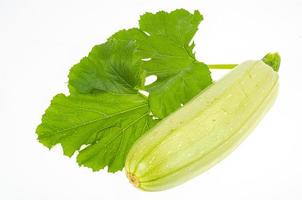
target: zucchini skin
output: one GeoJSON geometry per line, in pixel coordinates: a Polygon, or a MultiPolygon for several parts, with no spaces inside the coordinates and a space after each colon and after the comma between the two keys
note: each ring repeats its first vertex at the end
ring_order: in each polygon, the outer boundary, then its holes
{"type": "Polygon", "coordinates": [[[126,173],[131,182],[137,187],[146,191],[157,191],[164,190],[179,185],[203,172],[221,160],[239,145],[242,140],[251,132],[271,106],[276,98],[278,91],[278,74],[269,66],[260,61],[247,61],[237,66],[234,70],[212,85],[203,91],[184,106],[164,119],[137,141],[133,146],[127,156],[125,167],[126,173]]]}

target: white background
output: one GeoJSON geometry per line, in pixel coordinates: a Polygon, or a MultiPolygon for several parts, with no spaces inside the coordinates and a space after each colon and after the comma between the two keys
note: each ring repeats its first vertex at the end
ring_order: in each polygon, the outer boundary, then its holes
{"type": "Polygon", "coordinates": [[[48,1],[36,0],[0,0],[0,200],[26,199],[31,200],[62,200],[139,199],[204,199],[208,200],[221,199],[239,200],[244,199],[286,199],[295,200],[302,199],[302,82],[302,0],[253,0],[249,1],[237,0],[220,1],[216,0],[117,0],[73,1],[54,0],[48,1]],[[50,151],[36,141],[35,129],[54,94],[67,91],[67,76],[69,68],[87,54],[94,45],[104,42],[106,38],[119,29],[137,26],[139,16],[147,11],[155,12],[161,10],[171,11],[176,8],[197,9],[203,13],[205,19],[200,26],[200,30],[195,37],[197,58],[207,63],[238,63],[248,59],[259,59],[267,52],[278,51],[282,57],[282,63],[280,71],[280,94],[274,106],[265,118],[247,140],[226,159],[207,172],[179,187],[162,192],[152,193],[139,191],[130,185],[123,173],[109,174],[105,171],[94,173],[86,168],[79,168],[74,160],[63,156],[59,146],[50,151]]]}

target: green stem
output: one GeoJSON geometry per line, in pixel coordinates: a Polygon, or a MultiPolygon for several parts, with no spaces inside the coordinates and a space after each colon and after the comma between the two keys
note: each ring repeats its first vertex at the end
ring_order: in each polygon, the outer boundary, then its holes
{"type": "Polygon", "coordinates": [[[281,58],[279,54],[277,53],[269,53],[265,55],[262,59],[263,62],[268,65],[272,67],[274,71],[278,72],[280,66],[281,60],[281,58]]]}
{"type": "Polygon", "coordinates": [[[212,64],[207,66],[211,69],[231,69],[235,68],[238,64],[212,64]]]}

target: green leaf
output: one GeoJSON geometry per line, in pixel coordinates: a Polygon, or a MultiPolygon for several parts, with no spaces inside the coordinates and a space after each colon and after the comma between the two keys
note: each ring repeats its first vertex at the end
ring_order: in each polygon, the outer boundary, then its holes
{"type": "Polygon", "coordinates": [[[133,143],[152,126],[156,123],[149,114],[148,102],[146,98],[138,94],[121,94],[99,93],[96,94],[75,94],[67,96],[60,94],[54,97],[49,108],[46,111],[42,119],[42,123],[38,126],[37,131],[39,141],[46,146],[50,148],[57,144],[61,144],[65,155],[72,156],[76,151],[80,151],[77,159],[78,163],[98,171],[108,165],[108,171],[113,172],[123,169],[126,155],[133,143]]]}
{"type": "Polygon", "coordinates": [[[190,42],[198,29],[198,25],[199,25],[203,18],[201,14],[196,10],[193,14],[183,9],[178,9],[169,13],[162,11],[155,13],[157,14],[147,13],[141,16],[139,23],[141,30],[150,34],[150,38],[156,37],[155,39],[161,38],[173,42],[170,44],[177,47],[184,48],[188,47],[190,42]]]}
{"type": "Polygon", "coordinates": [[[139,53],[147,60],[143,63],[143,67],[146,71],[148,75],[157,75],[157,81],[146,89],[150,92],[150,106],[153,113],[158,117],[163,118],[180,107],[203,89],[212,83],[210,72],[207,66],[196,61],[193,51],[194,43],[190,44],[194,35],[198,29],[198,26],[202,19],[202,15],[197,11],[192,14],[185,10],[181,9],[169,13],[161,11],[155,14],[147,13],[140,18],[140,29],[149,36],[144,40],[139,41],[139,53]]]}
{"type": "Polygon", "coordinates": [[[136,41],[131,41],[111,40],[103,44],[95,46],[91,51],[88,56],[83,58],[80,62],[72,67],[69,74],[69,87],[71,92],[75,91],[81,93],[89,93],[97,91],[102,91],[120,93],[136,93],[138,88],[141,88],[144,84],[145,75],[141,67],[142,62],[139,56],[135,53],[136,49],[136,41]]]}
{"type": "Polygon", "coordinates": [[[144,32],[137,28],[133,28],[131,29],[125,30],[121,30],[112,35],[108,40],[110,41],[113,40],[117,40],[125,42],[128,42],[133,41],[137,43],[138,44],[142,41],[146,39],[147,37],[147,36],[144,32]]]}
{"type": "Polygon", "coordinates": [[[184,10],[177,10],[170,13],[162,12],[155,14],[148,13],[142,16],[140,22],[140,29],[136,28],[119,31],[109,38],[106,43],[93,47],[88,56],[83,58],[80,62],[72,67],[69,74],[69,85],[70,97],[60,94],[56,96],[42,118],[42,122],[37,129],[38,138],[41,143],[50,148],[60,143],[66,156],[71,156],[78,151],[77,163],[91,168],[96,171],[108,166],[108,171],[113,172],[123,169],[126,156],[132,144],[158,121],[152,118],[163,118],[191,99],[204,88],[212,83],[208,67],[204,64],[196,61],[193,51],[194,43],[190,44],[202,17],[197,10],[192,14],[184,10]],[[145,87],[145,79],[147,75],[157,75],[157,81],[145,87]],[[142,96],[138,90],[150,91],[149,97],[142,96]]]}
{"type": "Polygon", "coordinates": [[[187,102],[195,96],[204,88],[208,86],[211,81],[211,77],[209,73],[208,69],[206,65],[202,63],[195,62],[190,64],[189,66],[180,71],[176,74],[168,78],[167,79],[163,78],[150,85],[149,88],[150,93],[149,98],[150,106],[153,114],[160,117],[164,117],[187,102]]]}

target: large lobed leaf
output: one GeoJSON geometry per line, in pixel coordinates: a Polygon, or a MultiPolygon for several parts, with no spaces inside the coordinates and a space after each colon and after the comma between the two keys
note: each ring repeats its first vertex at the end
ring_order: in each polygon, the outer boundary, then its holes
{"type": "Polygon", "coordinates": [[[95,90],[119,93],[137,93],[137,89],[143,86],[145,77],[141,67],[142,62],[139,56],[135,53],[137,44],[134,40],[124,41],[111,40],[103,44],[94,46],[88,56],[83,58],[80,62],[72,67],[69,74],[69,87],[80,93],[89,93],[97,91],[95,90]]]}
{"type": "Polygon", "coordinates": [[[201,14],[196,10],[193,14],[183,9],[179,9],[169,13],[162,11],[155,14],[147,13],[140,17],[140,29],[131,29],[127,31],[123,30],[113,35],[111,39],[126,41],[136,41],[138,50],[137,53],[145,60],[142,64],[142,68],[145,70],[147,75],[156,75],[158,79],[154,83],[144,88],[151,94],[149,95],[150,108],[153,114],[159,118],[163,118],[176,110],[201,91],[212,83],[210,72],[206,64],[196,61],[193,51],[194,45],[192,40],[197,30],[199,24],[203,18],[201,14]]]}
{"type": "Polygon", "coordinates": [[[152,112],[158,117],[163,118],[176,110],[206,87],[212,83],[209,68],[204,64],[196,61],[193,51],[194,43],[190,44],[194,35],[198,29],[198,26],[202,19],[202,15],[197,11],[192,14],[185,10],[181,9],[169,13],[161,11],[155,14],[147,13],[140,18],[140,29],[147,33],[148,37],[140,42],[139,45],[140,52],[144,58],[148,58],[151,59],[143,63],[143,67],[146,71],[148,75],[157,75],[157,81],[153,84],[147,87],[147,89],[150,93],[150,104],[152,112]]]}
{"type": "Polygon", "coordinates": [[[137,94],[121,94],[99,93],[98,94],[80,95],[82,94],[67,96],[60,94],[55,96],[42,119],[42,124],[37,127],[38,138],[41,143],[50,148],[59,143],[62,145],[65,155],[72,156],[76,150],[80,150],[78,157],[79,164],[87,166],[95,170],[103,169],[107,164],[109,167],[109,171],[114,172],[123,168],[125,157],[132,144],[147,130],[152,126],[152,119],[149,113],[149,109],[147,99],[137,94]]]}
{"type": "Polygon", "coordinates": [[[55,96],[42,118],[42,122],[37,129],[38,138],[41,143],[50,148],[57,144],[61,144],[65,155],[71,156],[78,151],[77,162],[81,165],[89,167],[96,171],[108,166],[108,171],[114,172],[122,169],[128,152],[134,142],[158,121],[153,118],[163,118],[183,105],[212,82],[208,67],[203,63],[196,61],[193,51],[194,44],[189,45],[203,16],[197,11],[192,14],[184,10],[177,10],[170,13],[160,12],[154,14],[148,13],[142,16],[140,22],[140,28],[119,31],[108,39],[106,43],[95,46],[91,51],[88,56],[83,58],[80,62],[72,67],[69,74],[69,89],[71,94],[67,96],[62,94],[55,96]],[[145,79],[147,75],[156,75],[157,79],[153,84],[145,86],[145,79]],[[151,93],[148,97],[141,95],[139,90],[145,90],[151,93]]]}

